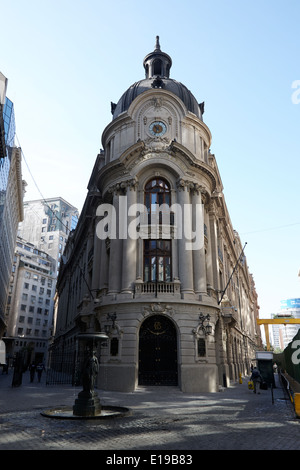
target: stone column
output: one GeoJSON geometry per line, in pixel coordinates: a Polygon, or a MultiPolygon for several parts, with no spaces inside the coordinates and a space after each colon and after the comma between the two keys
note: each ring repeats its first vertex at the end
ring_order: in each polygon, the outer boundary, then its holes
{"type": "Polygon", "coordinates": [[[193,261],[193,272],[194,288],[195,294],[200,295],[207,293],[206,280],[206,262],[205,258],[204,235],[204,209],[202,212],[202,218],[196,215],[196,209],[197,205],[201,206],[202,202],[202,198],[201,189],[198,185],[195,185],[192,191],[192,203],[193,217],[192,224],[193,232],[197,231],[197,235],[198,239],[201,235],[201,239],[197,242],[201,243],[201,247],[197,248],[192,251],[193,261]],[[200,228],[197,224],[203,224],[200,228]]]}
{"type": "Polygon", "coordinates": [[[212,286],[215,290],[219,290],[218,259],[218,249],[217,226],[216,215],[214,207],[212,202],[211,204],[209,214],[209,244],[211,248],[212,273],[213,275],[213,286],[212,286]]]}
{"type": "Polygon", "coordinates": [[[207,248],[206,260],[207,290],[210,291],[213,287],[213,281],[212,260],[211,245],[210,238],[210,234],[209,217],[206,209],[205,211],[205,216],[204,214],[205,223],[207,231],[207,237],[208,241],[207,248]]]}
{"type": "Polygon", "coordinates": [[[108,287],[108,275],[109,263],[108,248],[107,244],[109,244],[108,240],[100,240],[100,263],[101,263],[99,267],[98,266],[99,272],[99,282],[98,286],[99,290],[103,293],[107,293],[108,287]]]}
{"type": "Polygon", "coordinates": [[[113,195],[113,206],[115,210],[116,216],[116,229],[115,236],[112,236],[110,240],[109,268],[108,277],[108,294],[115,295],[121,291],[121,285],[122,263],[122,240],[119,235],[119,198],[122,194],[121,188],[117,184],[117,187],[112,189],[113,195]]]}
{"type": "Polygon", "coordinates": [[[128,230],[129,224],[136,219],[137,215],[128,215],[130,207],[137,203],[136,181],[132,180],[125,183],[127,200],[127,233],[126,238],[123,239],[122,267],[122,294],[124,294],[132,296],[134,292],[134,284],[136,280],[137,276],[137,239],[131,238],[128,230]]]}
{"type": "Polygon", "coordinates": [[[190,243],[190,240],[185,237],[185,233],[191,233],[192,224],[191,213],[185,205],[188,205],[190,209],[190,203],[189,182],[185,182],[181,180],[178,184],[178,193],[177,191],[178,202],[182,209],[183,218],[182,223],[182,233],[178,237],[178,256],[179,278],[181,285],[181,291],[183,295],[183,298],[194,297],[193,280],[193,261],[192,250],[186,250],[186,243],[190,243]]]}

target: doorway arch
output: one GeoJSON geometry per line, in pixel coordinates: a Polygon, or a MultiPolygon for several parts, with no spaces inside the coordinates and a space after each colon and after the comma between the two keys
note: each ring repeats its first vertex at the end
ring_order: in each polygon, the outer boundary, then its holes
{"type": "Polygon", "coordinates": [[[139,334],[139,385],[178,385],[177,339],[177,332],[174,323],[164,315],[152,315],[142,323],[139,334]]]}

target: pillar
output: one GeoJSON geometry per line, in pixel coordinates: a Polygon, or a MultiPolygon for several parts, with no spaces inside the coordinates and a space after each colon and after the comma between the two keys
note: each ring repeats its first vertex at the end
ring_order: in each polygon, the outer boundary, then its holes
{"type": "Polygon", "coordinates": [[[113,188],[113,205],[115,210],[116,216],[116,229],[115,236],[110,239],[109,269],[108,276],[108,294],[118,294],[121,290],[121,285],[122,263],[122,244],[123,240],[119,237],[119,198],[122,194],[119,188],[113,188]]]}
{"type": "Polygon", "coordinates": [[[136,213],[129,215],[129,210],[133,205],[137,203],[136,182],[133,180],[126,183],[127,209],[127,235],[125,239],[123,239],[122,267],[122,294],[124,294],[132,296],[134,292],[134,284],[136,280],[137,276],[137,272],[136,268],[137,264],[137,239],[132,238],[128,232],[129,224],[135,220],[137,216],[136,213]]]}
{"type": "Polygon", "coordinates": [[[185,233],[191,233],[192,225],[192,211],[190,211],[190,203],[189,182],[180,181],[178,185],[178,202],[182,209],[183,218],[182,223],[182,232],[178,237],[178,255],[179,277],[181,284],[181,291],[183,298],[194,297],[193,278],[193,261],[192,250],[186,250],[186,243],[190,243],[190,239],[186,238],[185,233]],[[186,228],[189,232],[185,231],[186,228]]]}
{"type": "Polygon", "coordinates": [[[193,276],[194,288],[195,294],[201,295],[207,293],[206,280],[206,262],[205,258],[204,235],[204,208],[200,213],[202,217],[197,216],[196,211],[197,205],[202,206],[202,197],[200,188],[194,187],[192,194],[192,217],[193,215],[192,227],[194,233],[197,229],[198,235],[196,236],[201,237],[201,247],[193,250],[192,252],[193,262],[193,276]],[[198,225],[201,224],[201,227],[198,225]]]}

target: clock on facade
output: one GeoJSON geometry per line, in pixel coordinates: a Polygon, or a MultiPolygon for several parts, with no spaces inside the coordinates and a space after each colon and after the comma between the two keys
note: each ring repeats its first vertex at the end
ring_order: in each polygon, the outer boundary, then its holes
{"type": "Polygon", "coordinates": [[[149,132],[154,136],[159,137],[165,134],[165,133],[167,129],[166,125],[161,121],[154,121],[156,122],[152,122],[149,127],[149,132]]]}

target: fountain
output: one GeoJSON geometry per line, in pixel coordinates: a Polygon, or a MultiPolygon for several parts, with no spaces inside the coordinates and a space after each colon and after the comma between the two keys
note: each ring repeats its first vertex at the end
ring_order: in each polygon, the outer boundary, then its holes
{"type": "Polygon", "coordinates": [[[99,363],[96,354],[96,350],[97,342],[107,340],[108,336],[101,332],[97,333],[84,333],[78,334],[77,339],[84,342],[85,348],[85,356],[82,367],[81,373],[83,390],[79,392],[78,397],[75,401],[73,408],[64,407],[54,408],[41,413],[43,416],[55,418],[92,419],[100,419],[124,416],[130,412],[128,408],[112,406],[105,406],[101,405],[98,395],[94,388],[99,369],[99,363]]]}

